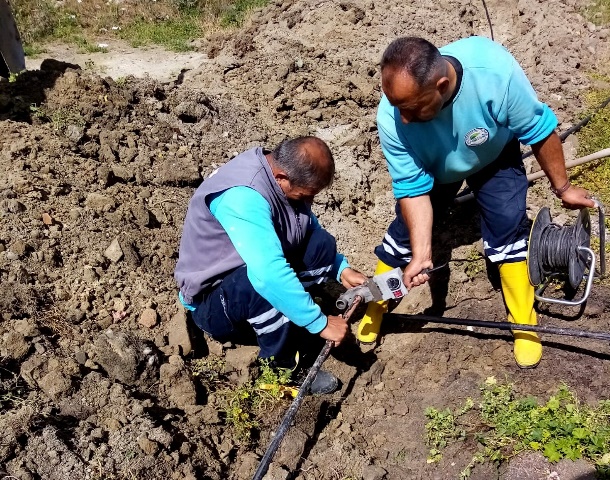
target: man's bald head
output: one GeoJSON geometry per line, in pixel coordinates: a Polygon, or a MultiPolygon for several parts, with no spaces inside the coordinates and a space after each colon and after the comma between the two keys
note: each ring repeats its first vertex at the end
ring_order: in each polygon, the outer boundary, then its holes
{"type": "Polygon", "coordinates": [[[325,142],[316,137],[308,136],[282,141],[272,153],[274,166],[284,171],[293,186],[307,188],[319,191],[329,186],[332,182],[335,170],[334,160],[331,151],[325,142]]]}

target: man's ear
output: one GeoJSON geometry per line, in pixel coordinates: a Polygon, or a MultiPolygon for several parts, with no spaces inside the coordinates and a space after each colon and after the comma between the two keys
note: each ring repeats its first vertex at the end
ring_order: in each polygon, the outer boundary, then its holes
{"type": "Polygon", "coordinates": [[[274,177],[278,182],[284,180],[289,180],[289,178],[287,174],[282,170],[280,169],[278,169],[273,172],[274,173],[274,177]]]}
{"type": "Polygon", "coordinates": [[[437,90],[438,90],[441,95],[445,95],[448,90],[450,86],[450,81],[448,77],[444,76],[443,75],[436,83],[437,90]]]}

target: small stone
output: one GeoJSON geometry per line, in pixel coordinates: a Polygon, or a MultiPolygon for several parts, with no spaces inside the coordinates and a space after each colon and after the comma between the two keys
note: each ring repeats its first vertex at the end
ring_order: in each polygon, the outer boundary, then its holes
{"type": "Polygon", "coordinates": [[[45,213],[42,214],[42,220],[44,224],[49,226],[54,224],[54,220],[50,214],[45,212],[45,213]]]}
{"type": "Polygon", "coordinates": [[[105,424],[107,429],[112,432],[120,430],[122,425],[121,424],[118,419],[112,418],[106,418],[104,421],[105,424]]]}
{"type": "Polygon", "coordinates": [[[95,270],[90,266],[85,266],[84,269],[83,273],[83,277],[86,282],[91,283],[97,281],[99,278],[99,276],[95,270]]]}
{"type": "Polygon", "coordinates": [[[157,312],[151,308],[147,308],[143,310],[139,320],[139,323],[143,326],[149,328],[153,328],[157,323],[157,312]]]}
{"type": "Polygon", "coordinates": [[[13,261],[18,259],[19,257],[16,253],[9,251],[7,251],[5,255],[6,259],[10,261],[13,261]]]}
{"type": "Polygon", "coordinates": [[[87,359],[84,365],[85,367],[93,370],[97,370],[99,369],[99,365],[92,360],[91,359],[87,359]]]}
{"type": "Polygon", "coordinates": [[[115,238],[104,252],[104,256],[111,260],[114,264],[120,261],[123,256],[123,252],[119,243],[118,238],[115,238]]]}
{"type": "Polygon", "coordinates": [[[76,220],[80,217],[81,211],[81,209],[79,208],[73,208],[71,209],[70,210],[69,215],[72,220],[76,220]]]}
{"type": "Polygon", "coordinates": [[[79,364],[83,365],[85,364],[87,360],[87,356],[86,352],[80,350],[76,352],[75,356],[76,360],[79,364]]]}
{"type": "Polygon", "coordinates": [[[104,211],[108,208],[114,208],[116,204],[113,199],[107,196],[100,194],[94,193],[90,193],[86,198],[85,205],[90,208],[97,211],[104,211]]]}
{"type": "Polygon", "coordinates": [[[322,111],[318,109],[314,109],[306,112],[306,117],[317,121],[322,120],[323,116],[322,111]]]}
{"type": "Polygon", "coordinates": [[[27,244],[21,240],[17,240],[11,245],[10,250],[12,252],[19,256],[23,256],[26,252],[27,248],[27,244]]]}

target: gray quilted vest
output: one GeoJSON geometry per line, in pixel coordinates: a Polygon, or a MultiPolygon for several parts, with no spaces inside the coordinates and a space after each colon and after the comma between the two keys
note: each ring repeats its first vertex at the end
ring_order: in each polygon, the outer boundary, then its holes
{"type": "Polygon", "coordinates": [[[208,207],[209,202],[208,197],[236,186],[248,186],[260,193],[270,205],[272,218],[276,233],[281,243],[285,256],[291,258],[303,241],[309,224],[311,209],[309,205],[303,202],[289,202],[276,181],[262,149],[258,147],[242,153],[221,167],[201,184],[190,201],[185,219],[179,251],[179,257],[174,275],[185,302],[192,303],[200,293],[217,284],[231,271],[244,264],[222,226],[211,213],[208,207]]]}

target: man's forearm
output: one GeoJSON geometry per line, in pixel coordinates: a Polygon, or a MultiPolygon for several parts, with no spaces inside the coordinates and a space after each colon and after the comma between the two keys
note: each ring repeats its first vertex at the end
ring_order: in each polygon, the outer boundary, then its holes
{"type": "Polygon", "coordinates": [[[432,248],[432,235],[433,213],[432,207],[429,195],[422,195],[417,197],[407,198],[403,198],[399,200],[400,207],[403,218],[409,230],[410,239],[413,259],[419,261],[424,261],[431,260],[432,248]]]}
{"type": "Polygon", "coordinates": [[[561,141],[557,133],[554,132],[542,141],[532,145],[532,150],[538,162],[550,181],[552,188],[559,189],[566,185],[568,178],[565,164],[565,160],[561,141]]]}

